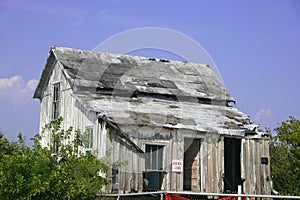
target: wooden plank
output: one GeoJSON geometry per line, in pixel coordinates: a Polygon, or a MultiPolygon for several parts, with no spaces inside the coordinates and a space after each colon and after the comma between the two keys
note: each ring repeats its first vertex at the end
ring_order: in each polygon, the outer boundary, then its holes
{"type": "MultiPolygon", "coordinates": [[[[170,172],[170,187],[171,191],[175,191],[176,189],[176,174],[171,171],[170,172]]],[[[171,155],[171,160],[172,160],[176,158],[175,156],[175,152],[173,151],[176,151],[176,138],[173,137],[172,141],[171,152],[170,151],[171,155]]]]}
{"type": "MultiPolygon", "coordinates": [[[[179,172],[178,174],[177,172],[177,186],[176,190],[178,191],[182,191],[183,189],[183,172],[179,172]]],[[[180,151],[180,147],[182,142],[178,141],[178,145],[177,158],[179,160],[183,160],[183,153],[184,152],[180,151]]]]}
{"type": "Polygon", "coordinates": [[[170,190],[170,187],[171,183],[170,179],[172,168],[171,164],[172,162],[172,156],[170,156],[171,149],[173,144],[172,140],[171,139],[170,143],[169,143],[165,146],[164,157],[165,158],[164,167],[163,169],[167,172],[164,177],[165,178],[164,183],[164,190],[166,191],[170,190]],[[165,164],[166,163],[168,164],[165,164]]]}
{"type": "Polygon", "coordinates": [[[255,175],[257,183],[256,184],[256,194],[261,194],[261,164],[260,159],[261,155],[260,148],[260,141],[256,140],[254,140],[255,144],[256,156],[255,154],[256,164],[256,173],[255,175]]]}
{"type": "Polygon", "coordinates": [[[241,180],[242,178],[243,183],[243,188],[245,188],[245,181],[243,181],[244,180],[246,179],[246,167],[245,158],[246,160],[245,152],[246,154],[245,149],[245,143],[246,143],[245,139],[242,139],[241,142],[241,180]]]}
{"type": "Polygon", "coordinates": [[[247,194],[247,193],[250,194],[250,190],[251,176],[251,172],[249,168],[250,164],[251,157],[250,156],[250,143],[249,139],[246,139],[245,150],[246,148],[245,157],[246,155],[245,161],[245,165],[247,170],[245,170],[246,177],[245,184],[244,192],[247,194]]]}
{"type": "Polygon", "coordinates": [[[212,178],[211,185],[212,183],[211,188],[211,190],[209,191],[214,192],[216,191],[217,180],[216,177],[217,170],[216,172],[216,146],[214,138],[213,137],[215,136],[212,136],[211,147],[211,167],[212,175],[211,173],[212,178]]]}
{"type": "Polygon", "coordinates": [[[270,166],[269,149],[269,139],[266,135],[264,139],[263,137],[264,144],[263,142],[264,146],[264,154],[269,160],[269,164],[267,165],[265,165],[265,179],[267,179],[270,181],[265,180],[267,181],[265,185],[265,194],[271,194],[271,189],[272,191],[271,184],[271,177],[270,166]]]}
{"type": "Polygon", "coordinates": [[[135,183],[134,190],[138,192],[139,188],[139,171],[138,173],[139,163],[138,154],[139,153],[135,152],[133,154],[135,162],[135,183]]]}
{"type": "Polygon", "coordinates": [[[251,188],[250,186],[251,190],[251,194],[256,194],[256,175],[255,160],[256,162],[255,155],[255,145],[253,140],[250,140],[250,145],[251,143],[250,147],[251,157],[251,165],[250,163],[249,167],[251,170],[251,188]]]}
{"type": "Polygon", "coordinates": [[[215,144],[215,170],[216,170],[215,174],[215,178],[216,180],[214,188],[214,192],[217,193],[219,192],[220,176],[220,165],[219,160],[220,148],[219,139],[217,139],[215,144]]]}
{"type": "MultiPolygon", "coordinates": [[[[177,157],[178,155],[177,159],[182,160],[184,159],[184,152],[185,154],[184,145],[184,134],[179,133],[176,131],[178,143],[178,148],[177,157]]],[[[178,191],[183,191],[184,177],[184,173],[182,172],[180,173],[179,174],[179,180],[178,187],[178,191]]]]}
{"type": "Polygon", "coordinates": [[[200,151],[201,159],[201,192],[207,192],[207,144],[206,139],[207,138],[203,139],[203,143],[202,143],[200,151]]]}
{"type": "Polygon", "coordinates": [[[219,136],[219,138],[216,145],[216,177],[217,182],[216,185],[216,193],[220,193],[223,192],[223,180],[222,176],[223,172],[222,165],[222,161],[223,161],[221,157],[224,157],[223,153],[222,148],[224,148],[222,144],[223,144],[222,140],[222,136],[219,136]]]}
{"type": "MultiPolygon", "coordinates": [[[[177,160],[178,158],[178,142],[177,133],[174,133],[174,137],[173,150],[173,159],[171,160],[177,160]]],[[[178,185],[180,185],[178,178],[178,173],[173,173],[173,181],[174,179],[173,184],[174,182],[173,187],[173,191],[178,191],[178,185]]]]}
{"type": "Polygon", "coordinates": [[[145,163],[144,154],[137,154],[139,155],[138,158],[139,173],[137,174],[139,174],[138,183],[138,191],[141,192],[143,191],[143,183],[144,185],[143,175],[142,173],[145,169],[145,163]]]}
{"type": "Polygon", "coordinates": [[[212,190],[213,173],[212,170],[213,166],[212,159],[212,149],[211,136],[209,136],[207,146],[207,181],[208,185],[207,186],[207,192],[211,192],[212,190]]]}
{"type": "MultiPolygon", "coordinates": [[[[266,194],[266,166],[263,164],[260,165],[261,173],[261,187],[260,185],[261,189],[261,194],[266,194]]],[[[264,147],[265,143],[266,142],[262,139],[261,138],[260,151],[260,157],[264,157],[266,156],[264,147]]]]}
{"type": "MultiPolygon", "coordinates": [[[[106,143],[108,146],[112,146],[113,144],[112,140],[112,136],[110,130],[107,130],[107,134],[106,143]]],[[[110,165],[110,169],[106,172],[106,177],[109,181],[111,179],[112,175],[112,170],[110,165]]],[[[108,191],[110,194],[112,187],[112,185],[107,185],[105,188],[105,190],[108,194],[108,191]]],[[[110,160],[114,159],[112,157],[112,155],[108,157],[106,158],[110,160]]]]}
{"type": "Polygon", "coordinates": [[[196,154],[192,163],[191,170],[192,171],[191,176],[192,191],[196,191],[195,192],[199,191],[199,171],[200,151],[199,146],[200,148],[200,141],[198,140],[194,140],[192,144],[193,146],[193,151],[197,153],[196,154]]]}
{"type": "Polygon", "coordinates": [[[220,140],[219,144],[220,142],[220,162],[219,160],[220,164],[220,180],[219,191],[222,192],[223,192],[224,188],[224,181],[223,177],[225,173],[224,160],[224,138],[225,137],[221,136],[220,140]]]}

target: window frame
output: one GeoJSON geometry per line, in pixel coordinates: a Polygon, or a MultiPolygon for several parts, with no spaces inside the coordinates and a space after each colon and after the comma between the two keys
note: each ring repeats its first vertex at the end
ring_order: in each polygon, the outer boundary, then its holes
{"type": "Polygon", "coordinates": [[[165,145],[159,144],[155,144],[151,143],[153,144],[145,144],[145,171],[143,171],[143,175],[144,183],[143,190],[162,190],[162,188],[164,184],[164,180],[166,171],[164,171],[164,165],[165,145]]]}
{"type": "Polygon", "coordinates": [[[57,119],[59,117],[60,113],[60,104],[61,90],[61,86],[60,82],[55,82],[57,83],[53,83],[53,90],[52,107],[52,117],[53,119],[57,119]]]}
{"type": "Polygon", "coordinates": [[[145,163],[145,167],[146,171],[159,171],[163,170],[163,163],[164,149],[164,145],[150,144],[146,144],[145,149],[146,156],[145,163]]]}
{"type": "Polygon", "coordinates": [[[84,146],[86,154],[91,154],[91,152],[93,148],[94,142],[93,143],[94,134],[94,130],[93,126],[86,126],[85,129],[85,133],[84,131],[85,135],[84,135],[85,137],[84,146]]]}

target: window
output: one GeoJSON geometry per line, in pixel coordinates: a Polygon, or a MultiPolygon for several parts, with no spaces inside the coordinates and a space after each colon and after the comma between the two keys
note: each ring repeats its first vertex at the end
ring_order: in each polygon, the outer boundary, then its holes
{"type": "Polygon", "coordinates": [[[91,127],[87,127],[85,133],[84,141],[84,145],[86,150],[86,154],[91,154],[91,153],[93,146],[93,128],[91,127]]]}
{"type": "Polygon", "coordinates": [[[163,146],[157,145],[146,145],[146,169],[151,170],[162,170],[163,166],[162,167],[163,150],[163,146]]]}
{"type": "Polygon", "coordinates": [[[143,190],[146,191],[150,191],[155,190],[155,191],[163,189],[162,188],[163,180],[164,176],[163,165],[163,146],[157,145],[146,145],[146,158],[145,162],[146,170],[143,174],[144,183],[143,190]]]}
{"type": "Polygon", "coordinates": [[[54,119],[58,118],[59,114],[59,110],[60,94],[60,83],[55,83],[53,86],[53,117],[54,119]]]}

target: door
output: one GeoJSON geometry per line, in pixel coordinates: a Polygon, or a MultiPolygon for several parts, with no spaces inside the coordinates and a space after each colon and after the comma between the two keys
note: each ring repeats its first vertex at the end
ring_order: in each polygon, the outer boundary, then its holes
{"type": "Polygon", "coordinates": [[[224,165],[225,169],[224,186],[224,192],[227,193],[237,193],[238,191],[238,185],[242,185],[241,176],[241,160],[240,156],[241,152],[241,139],[227,138],[225,136],[224,143],[224,165]]]}
{"type": "Polygon", "coordinates": [[[185,138],[184,143],[185,147],[184,158],[184,180],[183,189],[186,190],[199,191],[200,189],[200,183],[199,185],[200,179],[200,139],[191,139],[185,138]]]}

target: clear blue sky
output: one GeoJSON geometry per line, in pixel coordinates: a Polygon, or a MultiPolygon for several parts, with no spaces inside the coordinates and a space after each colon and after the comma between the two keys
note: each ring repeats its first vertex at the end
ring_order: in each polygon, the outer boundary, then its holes
{"type": "Polygon", "coordinates": [[[22,132],[28,139],[38,133],[39,115],[39,101],[32,98],[36,83],[40,76],[50,49],[52,45],[64,46],[90,50],[98,44],[109,37],[120,32],[135,28],[148,27],[159,27],[172,29],[185,34],[194,39],[206,49],[217,65],[225,85],[237,102],[237,107],[250,116],[255,121],[263,126],[274,128],[281,122],[288,119],[290,115],[300,119],[300,0],[280,0],[218,1],[214,0],[198,1],[143,1],[133,0],[129,1],[121,0],[99,1],[11,0],[0,0],[0,130],[10,139],[16,139],[17,132],[22,132]]]}

